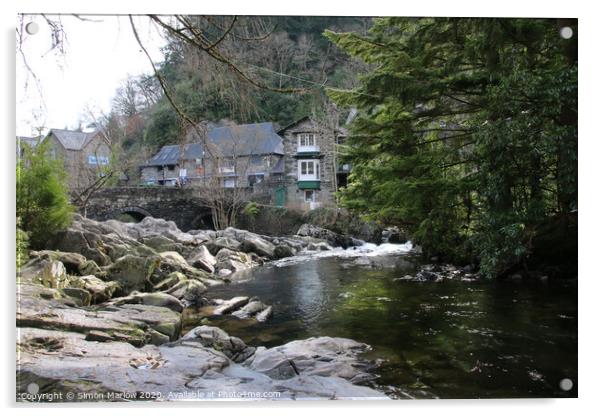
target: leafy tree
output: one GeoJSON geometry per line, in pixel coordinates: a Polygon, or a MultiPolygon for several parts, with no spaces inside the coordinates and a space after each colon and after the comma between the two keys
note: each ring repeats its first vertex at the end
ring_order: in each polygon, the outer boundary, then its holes
{"type": "MultiPolygon", "coordinates": [[[[362,78],[359,88],[349,92],[331,91],[330,96],[340,103],[359,107],[360,115],[354,123],[345,158],[354,165],[349,187],[341,194],[345,205],[375,218],[407,227],[428,256],[435,255],[463,263],[478,258],[486,275],[494,276],[506,273],[529,256],[532,238],[542,223],[552,216],[565,215],[577,208],[577,64],[575,52],[576,36],[569,40],[560,37],[558,21],[551,19],[385,18],[377,19],[369,35],[326,32],[326,36],[353,56],[361,58],[375,69],[362,78]]],[[[569,22],[576,34],[576,21],[569,22]]]]}
{"type": "Polygon", "coordinates": [[[69,225],[73,209],[69,202],[65,180],[65,174],[61,162],[50,157],[47,144],[43,142],[34,148],[24,145],[24,157],[17,162],[16,179],[16,214],[20,221],[21,230],[27,233],[32,248],[36,249],[43,248],[51,235],[69,225]]]}

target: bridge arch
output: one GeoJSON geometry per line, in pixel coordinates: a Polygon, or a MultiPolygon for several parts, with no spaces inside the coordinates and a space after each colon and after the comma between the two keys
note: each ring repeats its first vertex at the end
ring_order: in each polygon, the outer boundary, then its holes
{"type": "Polygon", "coordinates": [[[152,216],[152,214],[146,210],[140,207],[136,206],[128,206],[115,210],[112,216],[115,219],[127,219],[127,215],[135,222],[140,222],[146,217],[152,216]]]}

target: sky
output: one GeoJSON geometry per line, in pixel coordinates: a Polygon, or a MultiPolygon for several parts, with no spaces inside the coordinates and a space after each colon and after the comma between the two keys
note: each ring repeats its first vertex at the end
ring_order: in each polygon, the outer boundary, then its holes
{"type": "MultiPolygon", "coordinates": [[[[32,21],[38,23],[39,31],[34,34],[24,33],[22,48],[26,60],[38,82],[26,67],[20,52],[16,49],[16,134],[22,136],[33,136],[39,126],[46,128],[78,128],[80,121],[91,120],[90,110],[97,116],[102,113],[108,113],[116,90],[129,75],[152,74],[152,67],[136,41],[127,16],[84,16],[92,21],[83,21],[74,16],[64,15],[60,17],[66,37],[65,54],[52,51],[51,31],[41,15],[27,15],[25,22],[32,21]]],[[[165,43],[156,27],[150,24],[147,18],[139,16],[133,18],[142,41],[155,63],[162,59],[161,48],[165,43]]],[[[58,16],[47,15],[53,20],[58,16]]]]}

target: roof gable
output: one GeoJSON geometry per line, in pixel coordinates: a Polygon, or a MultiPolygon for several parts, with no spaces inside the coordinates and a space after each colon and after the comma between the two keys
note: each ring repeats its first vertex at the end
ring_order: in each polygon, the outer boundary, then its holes
{"type": "Polygon", "coordinates": [[[66,150],[81,150],[94,139],[97,135],[99,131],[90,132],[86,133],[86,132],[66,130],[62,129],[51,129],[47,136],[53,135],[66,150]]]}
{"type": "Polygon", "coordinates": [[[299,124],[304,121],[308,120],[311,118],[309,116],[305,116],[297,120],[282,128],[278,131],[278,134],[281,134],[287,130],[299,124]]]}

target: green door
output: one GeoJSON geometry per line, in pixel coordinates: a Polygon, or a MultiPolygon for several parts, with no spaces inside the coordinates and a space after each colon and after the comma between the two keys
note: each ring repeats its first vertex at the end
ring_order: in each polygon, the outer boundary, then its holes
{"type": "Polygon", "coordinates": [[[286,199],[286,188],[283,186],[281,186],[275,189],[275,205],[281,207],[285,205],[286,199]]]}

